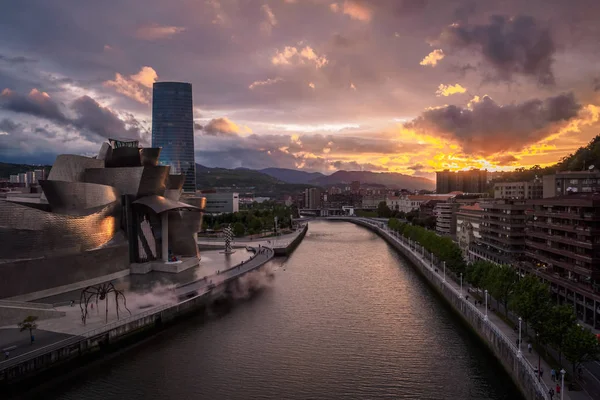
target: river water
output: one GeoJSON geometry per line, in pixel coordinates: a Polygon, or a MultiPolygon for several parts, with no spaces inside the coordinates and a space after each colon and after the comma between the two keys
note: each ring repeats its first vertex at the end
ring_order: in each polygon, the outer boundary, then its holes
{"type": "Polygon", "coordinates": [[[44,399],[85,400],[220,399],[495,399],[518,400],[522,398],[512,381],[489,351],[399,255],[374,233],[348,222],[310,222],[308,234],[302,243],[288,259],[274,261],[268,266],[275,269],[275,280],[252,299],[239,303],[226,315],[203,322],[200,318],[184,321],[135,347],[77,372],[60,383],[44,389],[44,399]]]}

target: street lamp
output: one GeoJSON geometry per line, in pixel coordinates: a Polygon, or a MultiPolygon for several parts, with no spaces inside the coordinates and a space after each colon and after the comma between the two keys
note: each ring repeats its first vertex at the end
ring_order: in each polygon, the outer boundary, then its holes
{"type": "Polygon", "coordinates": [[[560,372],[561,374],[561,400],[565,399],[564,398],[564,377],[566,373],[567,372],[563,369],[562,368],[560,372]]]}
{"type": "Polygon", "coordinates": [[[433,268],[433,254],[434,253],[430,252],[430,261],[431,259],[430,264],[432,270],[433,268]]]}
{"type": "Polygon", "coordinates": [[[447,262],[443,261],[443,282],[446,282],[446,263],[447,262]]]}
{"type": "Polygon", "coordinates": [[[487,321],[488,319],[488,305],[487,301],[488,297],[488,291],[489,290],[485,289],[485,313],[484,320],[487,321]]]}
{"type": "Polygon", "coordinates": [[[521,357],[522,352],[521,351],[521,329],[522,319],[520,316],[518,319],[519,324],[519,328],[518,345],[518,357],[521,357]]]}
{"type": "Polygon", "coordinates": [[[461,299],[463,296],[463,290],[462,286],[463,288],[462,282],[463,284],[463,275],[464,274],[460,273],[460,295],[461,299]]]}
{"type": "MultiPolygon", "coordinates": [[[[540,368],[541,370],[540,350],[538,347],[538,381],[542,380],[541,379],[541,373],[540,368]]],[[[538,345],[539,347],[539,333],[536,333],[536,342],[538,345]]]]}

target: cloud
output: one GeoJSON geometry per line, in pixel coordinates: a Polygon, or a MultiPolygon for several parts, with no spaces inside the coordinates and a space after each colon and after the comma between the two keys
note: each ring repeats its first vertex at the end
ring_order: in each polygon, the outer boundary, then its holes
{"type": "Polygon", "coordinates": [[[59,104],[52,99],[47,92],[41,92],[37,89],[33,89],[25,96],[9,89],[5,88],[0,94],[0,108],[19,113],[27,114],[42,118],[48,119],[61,124],[67,123],[68,119],[60,109],[59,104]]]}
{"type": "Polygon", "coordinates": [[[329,62],[326,56],[318,56],[314,50],[308,45],[301,49],[293,46],[286,46],[282,52],[277,51],[271,60],[272,64],[279,65],[304,64],[311,61],[317,69],[321,68],[329,62]]]}
{"type": "Polygon", "coordinates": [[[283,81],[283,78],[279,77],[277,77],[273,79],[269,78],[263,81],[255,81],[251,84],[250,84],[248,88],[251,89],[251,90],[261,86],[269,86],[283,81]]]}
{"type": "Polygon", "coordinates": [[[204,129],[203,125],[202,125],[198,123],[194,123],[194,130],[200,130],[200,131],[204,129]]]}
{"type": "Polygon", "coordinates": [[[593,91],[595,92],[600,91],[600,78],[594,78],[593,81],[593,91]]]}
{"type": "Polygon", "coordinates": [[[426,166],[420,163],[419,163],[406,167],[410,170],[417,171],[417,172],[422,170],[426,168],[426,166]]]}
{"type": "Polygon", "coordinates": [[[551,85],[555,83],[555,77],[552,69],[556,47],[549,29],[540,26],[533,17],[521,15],[510,18],[499,15],[493,15],[490,19],[488,24],[471,26],[455,23],[446,28],[441,35],[439,41],[452,49],[476,49],[481,53],[485,61],[496,71],[498,79],[511,80],[515,73],[534,78],[542,85],[551,85]]]}
{"type": "Polygon", "coordinates": [[[340,12],[348,16],[353,19],[365,22],[369,22],[372,17],[373,11],[365,2],[357,0],[345,0],[341,5],[337,3],[330,4],[330,10],[335,13],[340,12]]]}
{"type": "Polygon", "coordinates": [[[459,84],[452,85],[448,85],[440,84],[437,91],[436,92],[436,96],[444,96],[446,97],[455,94],[461,94],[466,92],[466,88],[463,87],[459,84]]]}
{"type": "Polygon", "coordinates": [[[502,153],[494,156],[491,159],[491,161],[496,163],[500,165],[509,165],[513,164],[518,161],[519,161],[519,158],[511,154],[502,153]]]}
{"type": "Polygon", "coordinates": [[[269,34],[271,33],[273,27],[277,26],[277,21],[276,17],[271,8],[268,4],[263,4],[261,8],[265,14],[266,16],[266,21],[262,22],[261,25],[261,30],[266,33],[269,34]]]}
{"type": "Polygon", "coordinates": [[[485,155],[514,150],[519,150],[548,136],[567,122],[577,116],[581,108],[572,93],[567,93],[548,98],[544,100],[535,99],[516,104],[500,105],[487,96],[470,102],[467,108],[451,105],[425,111],[419,117],[403,126],[407,129],[422,133],[436,135],[458,142],[462,147],[464,152],[485,155]]]}
{"type": "Polygon", "coordinates": [[[13,57],[0,54],[0,61],[4,62],[8,64],[13,65],[29,63],[37,62],[37,60],[23,56],[17,56],[13,57]]]}
{"type": "Polygon", "coordinates": [[[314,83],[313,82],[309,82],[308,85],[310,88],[314,90],[316,87],[314,83]]]}
{"type": "Polygon", "coordinates": [[[136,37],[143,40],[148,40],[167,39],[185,31],[184,27],[161,25],[154,23],[150,23],[152,24],[143,25],[137,28],[136,33],[136,37]]]}
{"type": "Polygon", "coordinates": [[[377,171],[375,172],[390,171],[387,167],[381,165],[377,165],[370,163],[359,163],[355,161],[335,161],[331,162],[331,166],[337,170],[356,171],[377,171]]]}
{"type": "MultiPolygon", "coordinates": [[[[134,126],[127,128],[125,122],[118,117],[118,115],[107,107],[103,107],[96,101],[88,96],[82,96],[74,101],[71,106],[77,115],[71,122],[73,126],[83,130],[83,133],[88,132],[105,139],[112,138],[121,139],[140,139],[140,129],[134,126]]],[[[91,136],[91,140],[98,139],[91,136]]],[[[131,121],[135,124],[138,121],[131,121]]]]}
{"type": "Polygon", "coordinates": [[[242,133],[252,133],[252,131],[249,127],[245,126],[241,126],[237,124],[225,117],[210,120],[204,127],[203,130],[206,135],[213,136],[236,136],[242,133]]]}
{"type": "Polygon", "coordinates": [[[20,125],[13,122],[13,121],[6,118],[5,118],[1,120],[0,121],[0,135],[9,135],[15,132],[15,131],[19,126],[20,125]]]}
{"type": "Polygon", "coordinates": [[[158,78],[156,71],[152,68],[144,65],[137,74],[131,75],[129,77],[125,77],[119,73],[115,73],[115,79],[103,82],[105,86],[114,88],[117,92],[122,94],[143,104],[149,104],[151,99],[151,90],[154,82],[156,82],[158,78]]]}
{"type": "Polygon", "coordinates": [[[445,56],[443,50],[439,49],[435,49],[424,58],[420,63],[420,65],[425,66],[430,66],[435,67],[439,61],[441,61],[445,56]]]}

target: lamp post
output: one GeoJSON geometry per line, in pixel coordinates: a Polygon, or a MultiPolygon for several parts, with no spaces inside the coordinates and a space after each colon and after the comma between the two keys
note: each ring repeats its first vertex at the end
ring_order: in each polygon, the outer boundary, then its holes
{"type": "Polygon", "coordinates": [[[443,261],[443,282],[446,282],[446,263],[447,262],[443,261]]]}
{"type": "MultiPolygon", "coordinates": [[[[538,347],[538,381],[542,380],[541,379],[541,370],[540,372],[541,366],[540,354],[540,350],[538,347]]],[[[538,345],[539,347],[539,333],[536,333],[536,342],[538,345]]]]}
{"type": "Polygon", "coordinates": [[[487,321],[488,319],[488,305],[487,301],[488,297],[488,291],[489,290],[485,289],[485,313],[484,320],[487,321]]]}
{"type": "Polygon", "coordinates": [[[522,352],[521,351],[521,329],[522,319],[520,316],[518,319],[519,324],[519,328],[518,345],[518,357],[521,357],[522,352]]]}
{"type": "Polygon", "coordinates": [[[462,299],[463,295],[463,284],[462,286],[463,280],[463,275],[464,274],[460,273],[460,296],[462,299]]]}
{"type": "Polygon", "coordinates": [[[566,371],[563,369],[562,368],[560,372],[561,374],[561,400],[565,399],[564,398],[564,378],[566,371]]]}
{"type": "Polygon", "coordinates": [[[430,252],[430,264],[432,270],[433,268],[433,254],[434,253],[430,252]]]}

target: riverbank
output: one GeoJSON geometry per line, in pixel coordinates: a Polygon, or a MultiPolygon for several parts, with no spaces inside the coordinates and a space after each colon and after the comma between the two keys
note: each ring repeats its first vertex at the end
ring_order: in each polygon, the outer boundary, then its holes
{"type": "MultiPolygon", "coordinates": [[[[403,255],[411,261],[415,268],[440,295],[451,305],[454,310],[488,346],[528,400],[549,399],[549,386],[544,380],[538,381],[533,365],[520,353],[515,345],[516,341],[512,341],[504,331],[513,329],[507,327],[497,316],[484,312],[467,300],[460,288],[447,277],[441,264],[437,263],[427,251],[417,244],[390,230],[382,223],[360,218],[343,218],[331,218],[329,219],[352,222],[358,225],[363,226],[374,231],[403,255]]],[[[570,399],[575,400],[588,398],[585,394],[574,392],[572,393],[564,393],[564,399],[570,399]]],[[[549,379],[549,369],[547,369],[546,378],[549,379]]]]}

